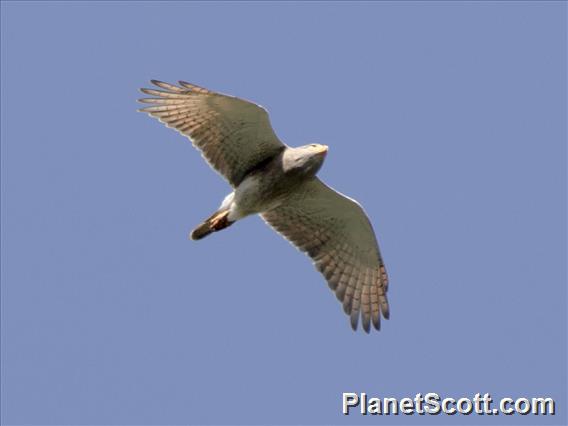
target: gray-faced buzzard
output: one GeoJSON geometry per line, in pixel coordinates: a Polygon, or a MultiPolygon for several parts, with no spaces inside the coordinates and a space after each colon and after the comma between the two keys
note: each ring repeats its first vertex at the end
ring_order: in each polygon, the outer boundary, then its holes
{"type": "Polygon", "coordinates": [[[362,207],[355,201],[326,186],[316,175],[326,157],[328,146],[313,144],[295,148],[283,144],[273,132],[266,109],[248,101],[214,92],[180,80],[179,86],[152,80],[159,89],[140,89],[153,97],[139,100],[152,105],[139,110],[149,114],[190,139],[213,168],[226,178],[234,190],[224,199],[218,210],[192,231],[191,238],[197,240],[222,229],[249,215],[258,214],[274,229],[311,257],[316,267],[324,276],[350,318],[351,326],[355,330],[361,315],[363,329],[368,333],[372,325],[380,330],[380,317],[389,318],[389,306],[387,298],[388,280],[373,229],[362,207]]]}

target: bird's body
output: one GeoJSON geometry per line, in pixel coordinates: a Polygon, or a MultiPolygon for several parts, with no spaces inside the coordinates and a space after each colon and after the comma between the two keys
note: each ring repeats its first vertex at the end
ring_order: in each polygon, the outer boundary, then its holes
{"type": "Polygon", "coordinates": [[[269,210],[278,206],[281,202],[286,193],[285,188],[278,188],[275,184],[279,182],[280,173],[275,173],[276,169],[271,168],[254,172],[247,176],[239,186],[231,193],[226,197],[221,206],[229,209],[229,213],[228,220],[235,221],[251,215],[256,214],[269,210]]]}
{"type": "Polygon", "coordinates": [[[152,82],[165,91],[142,88],[143,92],[158,97],[139,100],[154,105],[140,110],[149,113],[190,138],[213,167],[227,179],[234,189],[223,201],[218,210],[192,231],[191,238],[197,240],[219,231],[248,216],[258,213],[271,226],[312,258],[318,270],[324,274],[330,287],[343,304],[344,311],[350,316],[352,328],[356,328],[361,313],[364,331],[369,331],[371,322],[379,330],[381,312],[386,319],[390,316],[386,293],[388,286],[386,273],[371,224],[360,205],[323,184],[316,176],[327,154],[327,146],[315,144],[294,148],[281,144],[270,126],[267,113],[263,108],[244,100],[215,93],[188,83],[180,82],[180,87],[157,81],[152,82]]]}
{"type": "Polygon", "coordinates": [[[323,163],[327,150],[326,146],[313,144],[299,148],[286,148],[248,173],[235,190],[226,197],[221,205],[220,209],[229,209],[229,221],[235,221],[250,215],[264,212],[276,208],[286,200],[304,180],[313,178],[323,163]],[[294,158],[300,156],[295,154],[303,154],[306,158],[306,162],[300,167],[293,167],[294,158]]]}

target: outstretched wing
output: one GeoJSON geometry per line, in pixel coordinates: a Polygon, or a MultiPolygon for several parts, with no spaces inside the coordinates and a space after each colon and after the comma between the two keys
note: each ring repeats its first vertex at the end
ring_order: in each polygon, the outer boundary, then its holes
{"type": "Polygon", "coordinates": [[[361,314],[364,331],[369,332],[371,320],[376,329],[380,330],[380,318],[381,312],[385,319],[389,319],[389,307],[387,297],[388,279],[373,229],[362,207],[355,201],[346,197],[327,186],[317,178],[313,178],[300,186],[281,206],[261,214],[267,223],[301,250],[312,258],[316,267],[326,278],[330,287],[342,303],[345,313],[350,316],[351,326],[355,331],[361,314]]]}
{"type": "Polygon", "coordinates": [[[180,87],[152,79],[152,83],[164,90],[141,89],[142,92],[155,97],[140,99],[140,102],[153,104],[138,111],[148,113],[163,123],[190,138],[193,143],[201,152],[210,165],[226,178],[234,188],[243,180],[244,176],[260,163],[276,155],[285,147],[276,136],[271,126],[267,112],[261,106],[235,97],[219,94],[189,83],[179,81],[180,87]]]}

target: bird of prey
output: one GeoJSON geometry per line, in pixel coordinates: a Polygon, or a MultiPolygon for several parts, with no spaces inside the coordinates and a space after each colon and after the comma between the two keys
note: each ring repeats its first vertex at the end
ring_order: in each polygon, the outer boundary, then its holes
{"type": "Polygon", "coordinates": [[[326,156],[329,147],[318,144],[311,144],[295,148],[287,146],[279,140],[271,126],[267,111],[257,104],[235,97],[214,92],[199,86],[182,81],[177,85],[151,80],[158,89],[142,88],[142,92],[153,97],[138,100],[151,106],[139,109],[189,138],[212,167],[226,179],[234,190],[224,198],[218,210],[192,231],[191,238],[197,240],[224,229],[248,215],[259,214],[269,225],[312,259],[316,267],[325,277],[350,319],[351,327],[356,331],[360,316],[363,328],[368,334],[372,325],[379,331],[381,315],[389,319],[389,306],[387,298],[388,279],[372,226],[362,207],[354,200],[325,185],[316,175],[326,156]]]}

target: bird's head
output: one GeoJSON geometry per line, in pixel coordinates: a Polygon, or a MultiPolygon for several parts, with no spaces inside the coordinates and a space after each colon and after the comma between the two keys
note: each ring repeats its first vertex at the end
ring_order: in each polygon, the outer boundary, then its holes
{"type": "Polygon", "coordinates": [[[322,166],[324,160],[328,150],[327,145],[314,144],[310,144],[295,148],[289,148],[284,152],[283,159],[283,163],[284,171],[287,173],[299,174],[305,176],[314,176],[322,166]]]}

